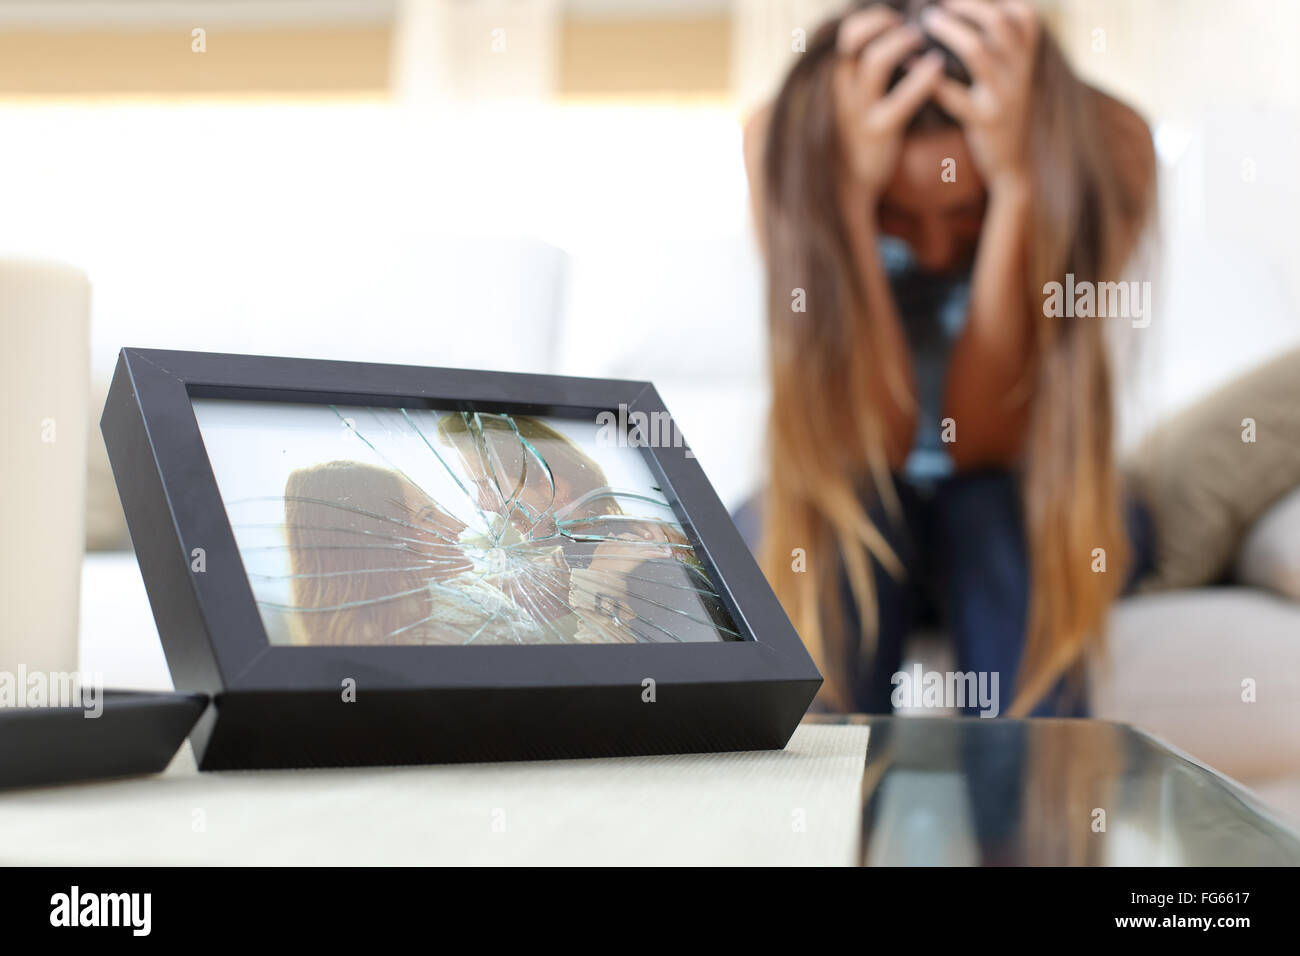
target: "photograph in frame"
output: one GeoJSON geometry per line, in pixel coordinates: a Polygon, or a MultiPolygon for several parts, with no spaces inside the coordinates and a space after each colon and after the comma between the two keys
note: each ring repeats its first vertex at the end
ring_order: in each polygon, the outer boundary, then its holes
{"type": "Polygon", "coordinates": [[[494,645],[718,642],[742,638],[663,490],[639,449],[613,439],[609,428],[595,421],[509,413],[195,398],[193,409],[268,639],[273,645],[494,645]]]}

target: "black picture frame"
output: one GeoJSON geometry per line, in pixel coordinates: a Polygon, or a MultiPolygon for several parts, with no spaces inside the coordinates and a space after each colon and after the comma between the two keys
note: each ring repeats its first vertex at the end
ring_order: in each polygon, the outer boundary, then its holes
{"type": "Polygon", "coordinates": [[[275,647],[268,642],[193,408],[193,398],[514,412],[592,420],[601,410],[668,414],[654,386],[646,382],[151,349],[122,348],[101,420],[101,428],[166,658],[177,689],[206,693],[213,702],[190,735],[200,769],[396,764],[584,757],[783,748],[821,684],[821,676],[709,482],[684,443],[641,448],[742,636],[741,640],[687,645],[405,646],[275,647]],[[343,703],[340,687],[346,677],[356,681],[356,701],[343,703]],[[200,546],[207,555],[203,572],[191,571],[191,555],[200,546]],[[645,680],[654,681],[653,703],[646,700],[645,680]]]}
{"type": "Polygon", "coordinates": [[[102,712],[90,720],[84,707],[68,706],[0,707],[0,790],[160,773],[169,765],[209,702],[205,695],[188,693],[103,690],[101,703],[102,712]]]}

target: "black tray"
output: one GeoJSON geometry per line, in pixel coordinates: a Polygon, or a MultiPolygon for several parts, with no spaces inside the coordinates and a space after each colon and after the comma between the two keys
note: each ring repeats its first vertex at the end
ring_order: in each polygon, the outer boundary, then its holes
{"type": "Polygon", "coordinates": [[[0,707],[0,789],[156,773],[165,769],[206,707],[207,695],[175,692],[138,692],[105,690],[101,715],[87,719],[82,707],[0,707]]]}

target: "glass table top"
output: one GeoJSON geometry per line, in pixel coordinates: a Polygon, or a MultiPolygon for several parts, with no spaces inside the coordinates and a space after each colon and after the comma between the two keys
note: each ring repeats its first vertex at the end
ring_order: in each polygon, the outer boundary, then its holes
{"type": "Polygon", "coordinates": [[[871,730],[864,773],[861,860],[864,865],[1176,865],[1300,865],[1300,835],[1268,810],[1242,786],[1131,726],[1096,720],[849,716],[809,716],[813,722],[867,724],[871,730]]]}

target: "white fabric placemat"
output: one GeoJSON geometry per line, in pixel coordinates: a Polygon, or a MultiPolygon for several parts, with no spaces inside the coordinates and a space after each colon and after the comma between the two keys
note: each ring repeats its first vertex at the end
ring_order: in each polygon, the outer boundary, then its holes
{"type": "Polygon", "coordinates": [[[861,816],[861,791],[868,727],[803,724],[783,751],[535,762],[320,770],[197,773],[188,743],[163,776],[0,793],[0,861],[7,863],[84,865],[188,864],[369,864],[851,865],[857,862],[861,816]]]}

